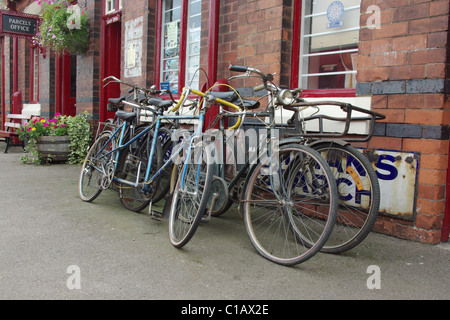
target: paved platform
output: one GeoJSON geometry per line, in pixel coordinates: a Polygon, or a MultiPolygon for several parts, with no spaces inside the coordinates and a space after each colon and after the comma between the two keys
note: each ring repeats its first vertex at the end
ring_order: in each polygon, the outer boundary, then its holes
{"type": "Polygon", "coordinates": [[[353,250],[341,255],[318,254],[308,261],[294,267],[283,267],[265,260],[255,252],[249,240],[242,220],[234,210],[201,226],[189,244],[181,250],[174,248],[169,242],[167,221],[156,222],[144,214],[133,213],[122,207],[115,192],[107,189],[92,203],[82,202],[78,196],[77,186],[80,167],[66,164],[56,164],[40,166],[22,164],[19,160],[22,153],[20,148],[12,148],[7,155],[3,153],[4,143],[0,144],[0,299],[139,299],[234,300],[373,299],[448,299],[450,292],[450,247],[448,243],[434,246],[406,241],[384,235],[373,233],[361,244],[353,250]]]}

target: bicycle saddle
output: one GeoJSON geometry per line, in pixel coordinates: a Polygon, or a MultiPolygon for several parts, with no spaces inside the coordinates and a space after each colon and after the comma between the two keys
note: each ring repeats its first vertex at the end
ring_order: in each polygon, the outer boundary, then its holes
{"type": "Polygon", "coordinates": [[[115,115],[120,119],[124,120],[125,121],[133,120],[136,116],[137,115],[133,112],[127,112],[120,110],[118,111],[117,111],[115,115]]]}
{"type": "Polygon", "coordinates": [[[162,109],[166,110],[170,107],[171,107],[173,103],[169,100],[165,100],[160,98],[150,98],[148,101],[149,104],[154,106],[158,108],[158,109],[162,109]]]}
{"type": "Polygon", "coordinates": [[[253,109],[257,109],[260,105],[259,101],[256,101],[248,99],[242,99],[242,102],[241,100],[237,94],[233,91],[223,92],[216,92],[210,91],[209,93],[216,98],[218,98],[226,101],[231,102],[242,108],[243,107],[246,109],[252,110],[253,109]]]}
{"type": "Polygon", "coordinates": [[[119,104],[124,100],[126,99],[126,96],[122,96],[118,98],[109,98],[108,101],[114,104],[119,104]]]}

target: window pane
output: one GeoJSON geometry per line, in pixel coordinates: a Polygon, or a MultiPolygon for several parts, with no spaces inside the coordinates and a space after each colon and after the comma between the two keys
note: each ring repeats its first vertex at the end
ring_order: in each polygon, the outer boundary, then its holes
{"type": "Polygon", "coordinates": [[[115,9],[115,0],[106,0],[106,9],[105,9],[107,14],[113,12],[115,9]]]}
{"type": "Polygon", "coordinates": [[[187,45],[186,78],[186,83],[194,88],[199,88],[199,74],[198,70],[200,63],[200,56],[201,34],[201,14],[202,0],[191,0],[189,3],[189,15],[187,35],[188,44],[187,45]]]}
{"type": "Polygon", "coordinates": [[[163,16],[162,55],[162,75],[161,82],[163,87],[170,87],[171,91],[177,93],[178,79],[180,36],[181,1],[181,0],[164,0],[163,16]]]}
{"type": "Polygon", "coordinates": [[[356,62],[359,38],[360,0],[344,0],[338,1],[328,0],[324,1],[310,0],[303,0],[302,25],[302,36],[300,64],[301,86],[308,89],[354,88],[356,88],[356,62]]]}
{"type": "Polygon", "coordinates": [[[181,66],[185,64],[185,79],[182,80],[187,84],[195,88],[199,88],[199,80],[198,69],[200,65],[200,56],[202,13],[202,0],[192,0],[188,1],[174,0],[165,0],[163,8],[162,35],[161,44],[161,87],[167,88],[170,87],[173,92],[176,93],[179,80],[178,78],[181,66]],[[181,16],[182,12],[187,13],[187,30],[181,30],[181,16]],[[180,63],[179,59],[180,55],[180,48],[185,49],[186,59],[185,63],[180,63]],[[184,43],[180,43],[181,36],[181,32],[185,32],[186,37],[182,37],[187,41],[184,43]],[[182,7],[186,4],[186,8],[182,7]]]}

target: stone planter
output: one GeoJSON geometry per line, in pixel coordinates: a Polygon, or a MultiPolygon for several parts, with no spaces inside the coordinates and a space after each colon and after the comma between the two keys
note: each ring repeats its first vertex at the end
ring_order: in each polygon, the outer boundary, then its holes
{"type": "Polygon", "coordinates": [[[66,161],[69,159],[70,149],[69,150],[70,144],[70,136],[41,136],[38,141],[37,148],[40,157],[50,160],[55,161],[66,161]]]}

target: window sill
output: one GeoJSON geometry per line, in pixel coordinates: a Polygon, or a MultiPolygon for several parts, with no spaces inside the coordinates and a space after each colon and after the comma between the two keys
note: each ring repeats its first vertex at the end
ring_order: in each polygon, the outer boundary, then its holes
{"type": "Polygon", "coordinates": [[[307,98],[320,98],[339,97],[355,97],[356,95],[356,89],[304,89],[302,97],[307,98]]]}

